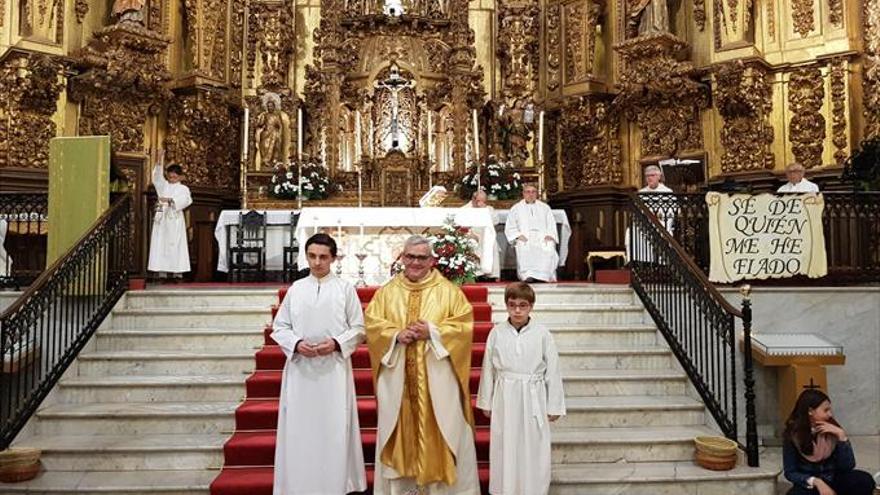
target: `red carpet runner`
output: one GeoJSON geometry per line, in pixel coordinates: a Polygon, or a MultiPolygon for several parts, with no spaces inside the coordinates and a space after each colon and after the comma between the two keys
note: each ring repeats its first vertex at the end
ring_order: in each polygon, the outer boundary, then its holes
{"type": "MultiPolygon", "coordinates": [[[[246,381],[246,398],[235,413],[236,431],[224,446],[225,464],[220,474],[211,485],[211,495],[272,495],[273,467],[281,373],[285,359],[281,350],[269,337],[272,328],[266,328],[264,346],[256,355],[256,370],[246,381]]],[[[372,487],[373,463],[375,449],[377,417],[368,351],[363,344],[352,356],[365,461],[367,465],[368,484],[372,487]]],[[[463,291],[473,306],[475,322],[470,391],[476,395],[485,342],[492,325],[491,307],[487,301],[488,290],[485,286],[463,286],[463,291]]],[[[489,442],[488,420],[480,412],[475,410],[477,424],[476,445],[482,491],[487,494],[489,442]]],[[[357,290],[364,308],[376,291],[376,287],[357,290]]],[[[286,288],[279,290],[279,302],[286,292],[286,288]]]]}

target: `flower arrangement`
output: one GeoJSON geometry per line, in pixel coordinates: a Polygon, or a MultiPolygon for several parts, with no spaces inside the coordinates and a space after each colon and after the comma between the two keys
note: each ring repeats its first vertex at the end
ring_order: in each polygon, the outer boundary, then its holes
{"type": "MultiPolygon", "coordinates": [[[[304,200],[313,199],[326,199],[335,188],[328,175],[327,169],[321,164],[306,161],[302,166],[302,191],[304,200]]],[[[274,197],[284,199],[297,199],[299,192],[299,187],[297,183],[297,173],[298,167],[296,161],[292,161],[286,166],[280,164],[276,165],[271,180],[270,194],[274,197]]]]}
{"type": "Polygon", "coordinates": [[[436,267],[446,278],[458,285],[476,280],[480,260],[476,253],[478,245],[477,239],[471,232],[469,228],[456,225],[452,216],[446,219],[440,232],[429,236],[437,262],[436,267]]]}
{"type": "MultiPolygon", "coordinates": [[[[487,162],[480,167],[480,187],[489,195],[501,200],[512,199],[518,199],[522,192],[522,184],[520,174],[514,171],[512,162],[497,161],[494,156],[490,155],[487,162]]],[[[471,165],[458,184],[458,190],[461,198],[469,200],[477,189],[477,165],[471,165]]]]}

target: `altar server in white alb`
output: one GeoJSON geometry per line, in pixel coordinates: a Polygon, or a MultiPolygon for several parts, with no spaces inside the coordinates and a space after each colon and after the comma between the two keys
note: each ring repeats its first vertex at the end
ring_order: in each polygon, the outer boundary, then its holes
{"type": "Polygon", "coordinates": [[[334,238],[319,232],[308,239],[305,247],[310,275],[295,282],[288,290],[274,320],[271,337],[279,345],[286,357],[280,395],[274,470],[274,495],[331,495],[365,491],[367,487],[351,360],[351,355],[364,339],[364,320],[360,302],[354,286],[331,273],[331,264],[336,260],[337,248],[334,238]]]}
{"type": "Polygon", "coordinates": [[[787,166],[785,171],[787,182],[778,188],[777,193],[818,193],[819,189],[818,185],[804,178],[805,170],[801,164],[795,162],[787,166]]]}
{"type": "Polygon", "coordinates": [[[538,195],[537,187],[526,184],[523,189],[523,199],[512,207],[506,220],[505,235],[507,239],[515,248],[517,259],[517,273],[519,279],[527,282],[538,281],[555,281],[559,257],[555,246],[559,243],[555,221],[550,208],[547,204],[537,199],[538,195]]]}
{"type": "Polygon", "coordinates": [[[562,378],[559,372],[558,355],[552,335],[546,327],[530,318],[536,295],[527,283],[517,282],[507,286],[505,292],[508,320],[494,327],[487,340],[477,401],[477,406],[491,419],[490,434],[490,477],[489,492],[494,495],[540,495],[548,493],[551,476],[551,436],[549,424],[566,413],[562,378]]]}
{"type": "Polygon", "coordinates": [[[149,255],[148,270],[164,275],[171,274],[181,274],[190,270],[186,224],[184,210],[192,204],[192,198],[189,188],[181,183],[184,174],[180,165],[173,164],[164,169],[164,150],[160,150],[158,161],[153,172],[153,182],[158,198],[152,229],[149,255]]]}

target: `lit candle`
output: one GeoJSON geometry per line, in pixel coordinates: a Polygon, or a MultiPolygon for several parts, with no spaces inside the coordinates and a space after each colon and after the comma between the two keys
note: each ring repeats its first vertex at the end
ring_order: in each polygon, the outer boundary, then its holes
{"type": "Polygon", "coordinates": [[[243,124],[242,156],[242,161],[246,162],[248,155],[249,133],[249,108],[245,107],[244,109],[243,124]]]}
{"type": "Polygon", "coordinates": [[[478,117],[477,110],[473,108],[473,122],[474,144],[474,159],[478,164],[480,160],[479,142],[478,121],[478,117]]]}
{"type": "Polygon", "coordinates": [[[303,115],[302,108],[300,105],[298,108],[298,114],[297,118],[298,122],[298,130],[297,153],[298,161],[302,161],[303,141],[303,115]]]}
{"type": "Polygon", "coordinates": [[[543,145],[544,123],[544,111],[542,110],[539,114],[539,126],[537,142],[538,158],[540,162],[543,162],[543,145]]]}
{"type": "Polygon", "coordinates": [[[362,253],[365,245],[365,226],[363,222],[361,222],[360,225],[360,241],[361,251],[362,253]]]}
{"type": "Polygon", "coordinates": [[[342,236],[342,218],[338,219],[337,232],[337,240],[341,240],[342,236]]]}

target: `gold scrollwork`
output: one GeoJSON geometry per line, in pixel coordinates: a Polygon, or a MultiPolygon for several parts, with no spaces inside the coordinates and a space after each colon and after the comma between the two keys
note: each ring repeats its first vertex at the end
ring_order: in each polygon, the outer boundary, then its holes
{"type": "Polygon", "coordinates": [[[818,167],[822,165],[822,156],[824,141],[826,136],[825,127],[825,119],[821,112],[825,94],[824,87],[824,80],[820,67],[804,67],[791,73],[788,86],[788,100],[792,115],[789,125],[789,139],[792,144],[792,152],[799,163],[806,168],[818,167]]]}
{"type": "Polygon", "coordinates": [[[795,30],[801,37],[805,37],[815,29],[815,13],[813,9],[813,0],[791,0],[791,13],[793,25],[795,30]]]}

